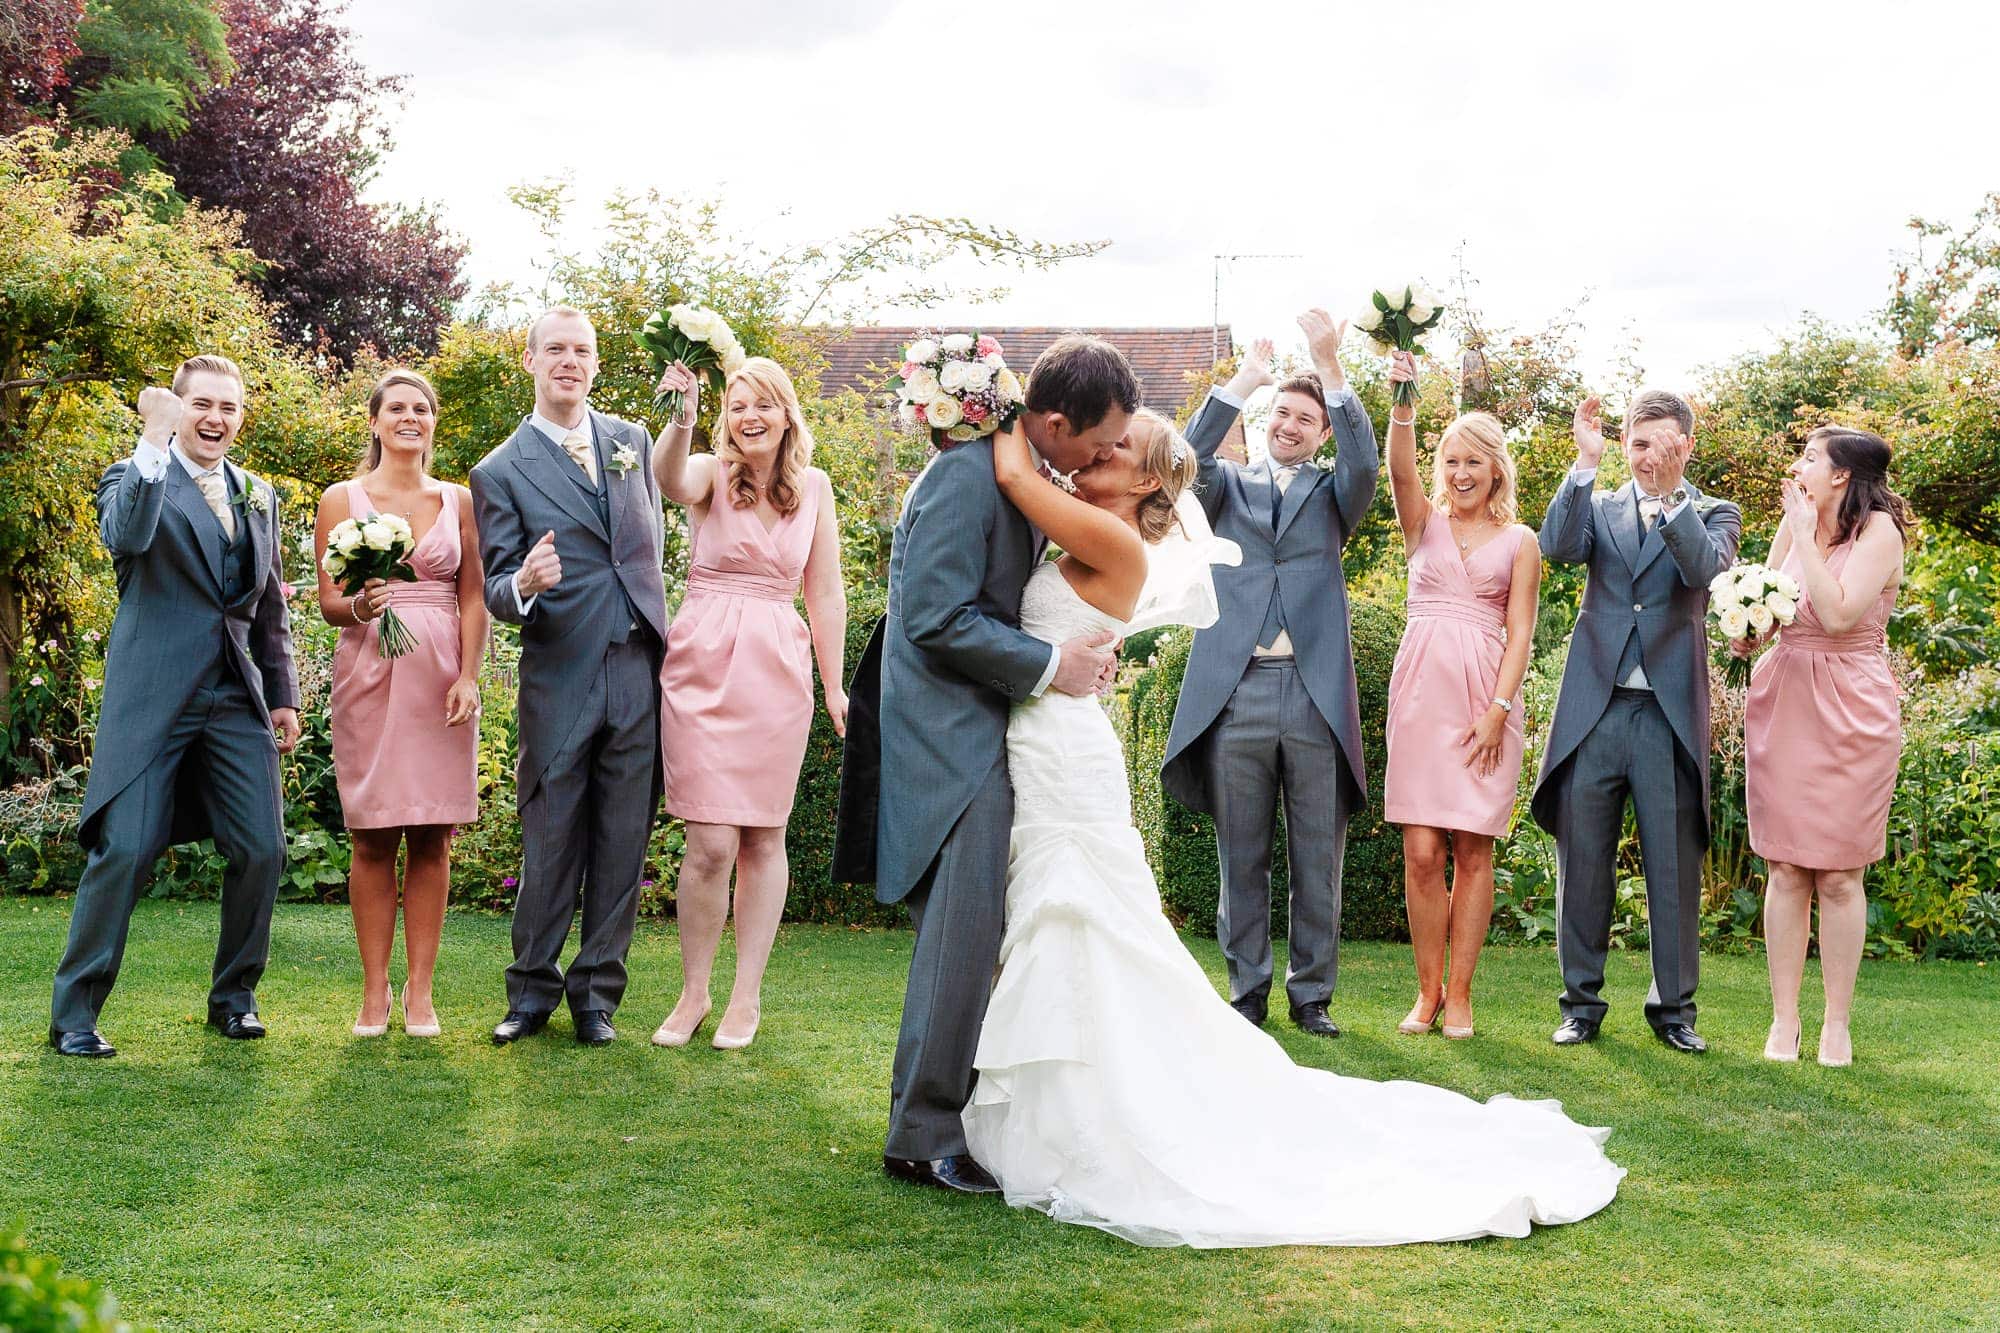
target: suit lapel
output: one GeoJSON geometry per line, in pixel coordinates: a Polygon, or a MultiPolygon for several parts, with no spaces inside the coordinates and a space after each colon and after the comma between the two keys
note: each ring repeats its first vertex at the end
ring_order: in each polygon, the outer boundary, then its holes
{"type": "MultiPolygon", "coordinates": [[[[1663,512],[1651,533],[1646,535],[1641,546],[1639,558],[1635,568],[1635,576],[1641,573],[1665,553],[1667,548],[1664,539],[1665,516],[1663,512]]],[[[1700,495],[1691,484],[1686,483],[1692,505],[1700,495]]],[[[1636,490],[1634,508],[1636,516],[1636,490]]]]}
{"type": "Polygon", "coordinates": [[[590,414],[599,458],[600,474],[605,482],[610,530],[607,535],[615,551],[618,534],[625,519],[629,501],[628,483],[635,480],[632,474],[637,468],[623,471],[613,470],[610,465],[616,448],[622,443],[611,431],[609,420],[592,410],[590,414]]]}
{"type": "Polygon", "coordinates": [[[247,526],[251,544],[252,562],[247,592],[252,595],[261,590],[270,559],[269,536],[265,523],[258,521],[265,517],[248,502],[253,492],[254,483],[245,471],[225,463],[225,475],[229,478],[232,490],[243,499],[237,510],[240,520],[247,526]]]}
{"type": "Polygon", "coordinates": [[[219,596],[224,585],[223,568],[223,535],[220,525],[192,479],[176,458],[170,455],[167,464],[167,495],[189,524],[194,540],[201,553],[219,596]]]}
{"type": "Polygon", "coordinates": [[[525,419],[516,433],[517,465],[532,484],[567,514],[608,541],[609,537],[602,516],[581,487],[564,474],[564,468],[575,472],[577,464],[525,419]]]}
{"type": "Polygon", "coordinates": [[[1274,538],[1281,538],[1304,505],[1325,474],[1317,465],[1309,462],[1301,466],[1289,487],[1283,493],[1274,538]]]}
{"type": "Polygon", "coordinates": [[[1637,571],[1641,554],[1641,529],[1637,505],[1637,488],[1627,482],[1606,507],[1609,524],[1614,541],[1629,567],[1637,571]]]}

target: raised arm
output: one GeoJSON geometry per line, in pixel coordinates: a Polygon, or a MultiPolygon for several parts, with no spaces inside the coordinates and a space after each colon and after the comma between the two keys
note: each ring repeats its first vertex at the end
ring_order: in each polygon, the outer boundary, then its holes
{"type": "Polygon", "coordinates": [[[1706,589],[1716,576],[1733,566],[1741,535],[1741,511],[1734,503],[1719,500],[1703,514],[1690,502],[1659,528],[1670,557],[1674,560],[1681,581],[1686,587],[1706,589]]]}
{"type": "Polygon", "coordinates": [[[1594,548],[1593,496],[1596,473],[1607,445],[1602,430],[1601,398],[1591,394],[1578,406],[1573,421],[1573,436],[1579,452],[1571,470],[1553,496],[1539,534],[1539,547],[1546,558],[1562,563],[1587,564],[1594,548]]]}
{"type": "Polygon", "coordinates": [[[142,422],[141,439],[131,459],[111,465],[101,477],[96,496],[101,541],[113,556],[133,556],[148,550],[156,532],[165,490],[165,468],[172,463],[168,451],[186,407],[181,398],[170,390],[154,386],[141,390],[137,406],[142,422]]]}
{"type": "MultiPolygon", "coordinates": [[[[1394,507],[1407,549],[1417,546],[1433,510],[1419,477],[1414,407],[1408,420],[1399,417],[1392,405],[1389,418],[1388,461],[1394,507]]],[[[1398,350],[1391,353],[1390,378],[1393,383],[1415,382],[1419,376],[1413,354],[1398,350]]]]}
{"type": "Polygon", "coordinates": [[[1348,387],[1338,354],[1347,326],[1346,321],[1334,322],[1324,309],[1315,308],[1302,314],[1298,321],[1324,388],[1337,450],[1333,474],[1334,496],[1342,521],[1339,539],[1343,546],[1365,517],[1377,490],[1381,461],[1372,425],[1356,397],[1348,387]]]}
{"type": "MultiPolygon", "coordinates": [[[[1854,548],[1837,580],[1816,542],[1817,511],[1798,481],[1787,477],[1783,484],[1785,528],[1798,552],[1802,586],[1811,599],[1815,613],[1829,634],[1843,634],[1859,624],[1894,580],[1900,580],[1904,554],[1902,537],[1891,517],[1882,513],[1867,514],[1860,532],[1853,537],[1854,548]]],[[[1779,559],[1774,539],[1773,566],[1779,559]]]]}
{"type": "Polygon", "coordinates": [[[1267,339],[1252,341],[1232,379],[1206,397],[1184,436],[1197,456],[1196,496],[1212,525],[1219,520],[1222,495],[1218,452],[1249,396],[1258,389],[1275,381],[1270,368],[1274,345],[1267,339]]]}
{"type": "MultiPolygon", "coordinates": [[[[1004,494],[1027,519],[1067,555],[1086,568],[1109,579],[1115,592],[1129,582],[1132,602],[1136,602],[1144,577],[1146,563],[1143,541],[1131,525],[1113,513],[1069,493],[1041,477],[1035,467],[1025,432],[1018,420],[1011,430],[994,436],[993,457],[996,480],[1004,494]]],[[[1121,441],[1120,450],[1131,447],[1121,441]]]]}
{"type": "Polygon", "coordinates": [[[665,369],[655,392],[679,391],[684,395],[681,416],[663,427],[651,450],[651,462],[658,488],[667,499],[685,506],[707,505],[713,494],[717,463],[713,455],[689,456],[699,405],[699,378],[679,361],[665,369]]]}
{"type": "Polygon", "coordinates": [[[836,734],[845,737],[847,698],[844,688],[844,648],[847,620],[847,608],[843,584],[836,499],[827,474],[816,469],[808,472],[809,483],[818,491],[818,507],[814,533],[802,579],[810,635],[821,680],[826,708],[836,734]]]}

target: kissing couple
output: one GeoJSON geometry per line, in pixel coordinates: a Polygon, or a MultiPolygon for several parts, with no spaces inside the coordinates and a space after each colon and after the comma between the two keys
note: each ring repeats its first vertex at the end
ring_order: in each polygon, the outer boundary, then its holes
{"type": "MultiPolygon", "coordinates": [[[[893,1071],[885,1169],[896,1178],[970,1193],[1003,1191],[1008,1201],[1149,1245],[1385,1244],[1460,1239],[1578,1220],[1607,1205],[1624,1173],[1600,1148],[1609,1131],[1575,1125],[1554,1102],[1471,1099],[1427,1084],[1359,1080],[1294,1065],[1271,1035],[1245,1022],[1218,993],[1167,919],[1132,816],[1124,752],[1097,695],[1116,667],[1111,645],[1133,631],[1172,623],[1205,627],[1219,615],[1210,563],[1236,563],[1236,548],[1213,537],[1202,504],[1215,496],[1228,414],[1203,414],[1187,437],[1141,405],[1138,381],[1125,357],[1103,340],[1069,335],[1036,360],[1013,428],[944,447],[913,485],[894,535],[887,609],[853,677],[834,872],[839,880],[874,883],[879,901],[907,903],[917,932],[893,1071]]],[[[1336,355],[1337,331],[1322,310],[1300,317],[1314,350],[1336,355]]]]}

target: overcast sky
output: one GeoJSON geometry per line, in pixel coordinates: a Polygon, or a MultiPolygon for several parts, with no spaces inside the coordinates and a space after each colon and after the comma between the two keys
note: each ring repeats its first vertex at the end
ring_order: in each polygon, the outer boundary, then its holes
{"type": "Polygon", "coordinates": [[[986,324],[1207,325],[1219,255],[1296,255],[1222,263],[1220,315],[1241,340],[1264,333],[1298,345],[1292,314],[1311,303],[1349,314],[1374,287],[1412,273],[1444,289],[1463,259],[1494,322],[1529,326],[1586,297],[1585,356],[1602,366],[1632,337],[1649,381],[1684,384],[1696,368],[1760,344],[1807,312],[1856,323],[1881,306],[1910,215],[1962,220],[2000,180],[2000,114],[1994,111],[2000,6],[1984,3],[1503,4],[1041,0],[997,5],[781,0],[643,4],[596,0],[353,0],[347,15],[371,67],[408,76],[408,98],[377,194],[433,201],[471,245],[470,277],[534,282],[540,243],[503,197],[509,183],[569,173],[585,237],[603,197],[618,187],[721,198],[739,231],[777,247],[904,212],[966,215],[1049,240],[1110,240],[1103,255],[1010,281],[1012,298],[975,312],[986,324]]]}

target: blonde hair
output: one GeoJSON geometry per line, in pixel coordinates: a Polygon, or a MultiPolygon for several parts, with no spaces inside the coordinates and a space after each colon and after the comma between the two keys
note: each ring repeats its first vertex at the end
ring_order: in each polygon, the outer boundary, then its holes
{"type": "Polygon", "coordinates": [[[1514,523],[1517,517],[1517,470],[1506,440],[1503,426],[1497,418],[1487,412],[1471,412],[1456,418],[1443,433],[1435,450],[1431,502],[1438,512],[1448,512],[1450,505],[1445,463],[1446,449],[1455,442],[1463,442],[1492,465],[1494,477],[1487,504],[1487,515],[1493,521],[1502,525],[1514,523]]]}
{"type": "MultiPolygon", "coordinates": [[[[383,374],[374,385],[367,402],[367,414],[371,421],[378,416],[384,399],[391,388],[405,386],[417,388],[428,404],[434,423],[438,413],[438,402],[435,389],[423,374],[411,368],[394,368],[383,374]]],[[[368,442],[357,464],[355,476],[363,476],[372,471],[380,464],[383,452],[380,441],[371,427],[368,442]]],[[[427,474],[430,470],[435,450],[435,434],[426,448],[420,465],[427,474]]]]}
{"type": "Polygon", "coordinates": [[[233,360],[218,354],[200,354],[183,361],[177,369],[172,382],[172,391],[177,395],[185,393],[187,381],[196,373],[210,373],[235,379],[241,393],[246,387],[242,371],[233,360]]]}
{"type": "Polygon", "coordinates": [[[1192,448],[1168,419],[1143,406],[1132,416],[1129,433],[1142,458],[1145,474],[1159,479],[1160,487],[1141,498],[1135,519],[1143,540],[1152,545],[1164,539],[1177,523],[1176,503],[1181,494],[1194,483],[1197,473],[1197,461],[1192,448]]]}
{"type": "Polygon", "coordinates": [[[768,357],[751,357],[727,377],[724,385],[720,427],[712,449],[724,466],[730,502],[740,509],[756,505],[757,493],[752,474],[733,437],[727,414],[727,397],[739,383],[745,383],[783,405],[787,428],[779,443],[768,493],[774,507],[785,516],[795,512],[802,498],[802,477],[812,458],[814,443],[791,379],[782,366],[768,357]]]}

